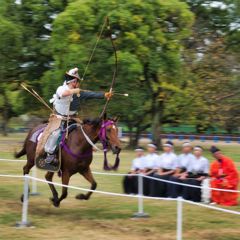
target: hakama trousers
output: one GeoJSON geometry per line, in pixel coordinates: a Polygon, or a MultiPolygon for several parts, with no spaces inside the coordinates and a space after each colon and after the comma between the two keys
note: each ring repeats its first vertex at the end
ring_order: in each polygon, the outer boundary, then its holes
{"type": "MultiPolygon", "coordinates": [[[[183,186],[183,197],[184,199],[196,202],[201,202],[201,188],[199,188],[183,186]]],[[[189,184],[195,186],[201,186],[201,181],[194,180],[190,180],[186,179],[187,180],[181,181],[185,184],[189,184]]]]}
{"type": "MultiPolygon", "coordinates": [[[[137,194],[138,192],[138,179],[137,181],[138,177],[136,176],[125,176],[123,180],[123,188],[125,193],[128,194],[137,194]]],[[[130,173],[131,172],[127,173],[130,174],[130,173]]]]}

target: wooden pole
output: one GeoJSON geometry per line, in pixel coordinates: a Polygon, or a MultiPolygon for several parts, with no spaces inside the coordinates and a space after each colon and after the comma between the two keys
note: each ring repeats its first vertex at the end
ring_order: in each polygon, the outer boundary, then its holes
{"type": "Polygon", "coordinates": [[[72,96],[72,94],[70,94],[69,103],[68,107],[68,111],[67,124],[66,135],[66,139],[68,139],[68,133],[69,119],[70,107],[72,96]]]}

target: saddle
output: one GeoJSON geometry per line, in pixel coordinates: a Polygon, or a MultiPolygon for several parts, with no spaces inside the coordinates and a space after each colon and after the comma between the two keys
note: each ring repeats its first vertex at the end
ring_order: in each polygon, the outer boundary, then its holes
{"type": "MultiPolygon", "coordinates": [[[[36,154],[40,155],[44,155],[45,153],[44,148],[50,135],[61,126],[62,121],[65,121],[64,126],[65,129],[67,126],[67,119],[63,117],[60,117],[54,114],[52,114],[49,119],[49,122],[40,139],[37,146],[36,150],[36,154]]],[[[74,122],[75,123],[81,124],[82,122],[81,120],[74,115],[69,120],[69,124],[74,122]]]]}
{"type": "MultiPolygon", "coordinates": [[[[54,172],[59,172],[59,171],[61,167],[61,145],[60,147],[62,137],[65,132],[66,132],[67,126],[67,120],[64,124],[64,126],[63,130],[60,135],[58,139],[57,145],[55,150],[55,154],[59,161],[57,165],[58,166],[54,166],[45,162],[45,161],[47,154],[48,153],[38,154],[36,153],[35,159],[35,163],[36,167],[40,170],[54,172]]],[[[71,119],[69,122],[68,133],[70,134],[77,126],[77,124],[75,120],[71,119]]],[[[35,142],[38,148],[39,143],[41,142],[42,136],[41,137],[39,141],[38,142],[38,138],[41,132],[42,132],[43,135],[46,130],[47,130],[47,126],[43,128],[42,128],[39,130],[35,139],[35,142]]]]}

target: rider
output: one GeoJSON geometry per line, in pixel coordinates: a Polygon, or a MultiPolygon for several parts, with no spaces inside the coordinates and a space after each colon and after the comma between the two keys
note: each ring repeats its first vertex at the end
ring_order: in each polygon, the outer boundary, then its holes
{"type": "MultiPolygon", "coordinates": [[[[56,148],[57,142],[61,132],[64,127],[64,125],[68,118],[68,110],[69,112],[69,119],[74,119],[78,123],[82,123],[79,119],[75,117],[76,115],[77,108],[80,103],[86,99],[95,99],[93,98],[101,99],[113,96],[113,92],[105,93],[85,92],[78,88],[79,84],[80,78],[78,74],[78,68],[74,68],[65,74],[65,81],[63,85],[59,87],[53,97],[50,102],[54,104],[54,114],[52,114],[49,120],[50,121],[45,131],[50,128],[51,122],[60,122],[54,130],[49,133],[52,134],[45,139],[46,143],[44,146],[44,151],[49,154],[44,162],[51,164],[55,166],[58,164],[58,160],[54,154],[56,148]],[[72,97],[70,105],[70,110],[69,108],[70,94],[72,97]],[[51,121],[51,118],[54,118],[54,121],[51,121]]],[[[41,142],[42,138],[41,136],[40,140],[41,142]]]]}

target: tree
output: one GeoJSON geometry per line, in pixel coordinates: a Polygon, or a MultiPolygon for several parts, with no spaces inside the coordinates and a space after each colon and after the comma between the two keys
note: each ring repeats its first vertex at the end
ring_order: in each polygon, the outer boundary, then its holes
{"type": "Polygon", "coordinates": [[[240,91],[238,90],[240,86],[239,72],[240,64],[238,60],[238,55],[230,50],[226,51],[226,42],[224,37],[217,37],[217,35],[212,43],[204,44],[205,34],[202,38],[198,38],[197,43],[202,46],[201,51],[205,54],[201,55],[196,55],[196,48],[186,50],[183,54],[186,63],[185,66],[185,70],[191,72],[195,79],[188,84],[193,90],[190,92],[192,101],[188,108],[192,110],[191,120],[201,127],[208,126],[227,126],[229,134],[240,122],[239,117],[238,103],[240,99],[240,91]]]}
{"type": "Polygon", "coordinates": [[[188,118],[181,118],[186,123],[194,123],[198,128],[198,132],[207,127],[227,126],[228,131],[239,123],[238,108],[236,104],[239,100],[239,93],[237,89],[239,88],[239,58],[234,49],[235,45],[231,46],[231,42],[232,36],[237,34],[236,29],[233,28],[234,22],[238,21],[239,12],[235,7],[236,1],[230,1],[211,2],[199,1],[188,1],[191,10],[195,14],[196,18],[194,23],[191,27],[192,33],[190,37],[182,40],[182,44],[184,48],[181,54],[182,59],[184,63],[183,68],[183,73],[182,77],[186,79],[186,84],[193,90],[189,92],[191,101],[189,105],[189,111],[193,114],[188,118]]]}
{"type": "Polygon", "coordinates": [[[22,113],[24,111],[31,110],[35,111],[41,104],[29,94],[25,94],[25,90],[19,91],[19,83],[22,82],[31,87],[34,87],[41,95],[41,90],[39,80],[43,73],[47,70],[51,69],[51,65],[52,57],[48,50],[48,46],[51,29],[50,27],[53,20],[53,16],[63,10],[66,5],[66,1],[50,1],[32,0],[28,1],[22,0],[20,5],[14,0],[2,1],[0,9],[0,30],[1,34],[0,43],[0,62],[1,66],[0,73],[0,78],[1,84],[0,89],[0,93],[3,97],[4,101],[4,105],[1,111],[4,121],[4,135],[7,135],[7,124],[12,112],[16,114],[22,113]],[[15,101],[19,107],[14,110],[13,105],[12,96],[18,97],[22,101],[15,101]],[[8,93],[13,91],[18,91],[20,96],[12,95],[8,93]]]}
{"type": "MultiPolygon", "coordinates": [[[[76,66],[83,72],[96,41],[103,22],[107,15],[111,15],[110,22],[115,45],[117,49],[119,66],[113,91],[130,93],[130,97],[126,99],[120,97],[116,100],[111,99],[108,108],[108,112],[121,114],[124,121],[128,124],[129,128],[137,127],[137,134],[147,127],[151,126],[154,140],[160,143],[161,123],[172,121],[173,114],[165,110],[175,92],[179,92],[179,71],[181,64],[179,53],[181,46],[179,39],[186,38],[190,33],[187,27],[193,22],[193,14],[187,9],[188,7],[185,3],[174,0],[167,1],[157,0],[136,1],[132,0],[126,2],[122,0],[114,2],[108,0],[98,1],[93,0],[89,1],[72,1],[66,9],[55,20],[53,24],[53,31],[51,37],[51,49],[55,59],[54,71],[47,71],[42,79],[45,94],[49,96],[53,94],[53,90],[62,83],[65,71],[76,66]]],[[[114,67],[114,54],[110,42],[107,29],[104,29],[81,88],[95,90],[101,89],[105,91],[109,90],[114,67]]],[[[99,104],[98,116],[104,104],[99,104]]],[[[137,138],[133,144],[137,143],[137,138]]]]}

